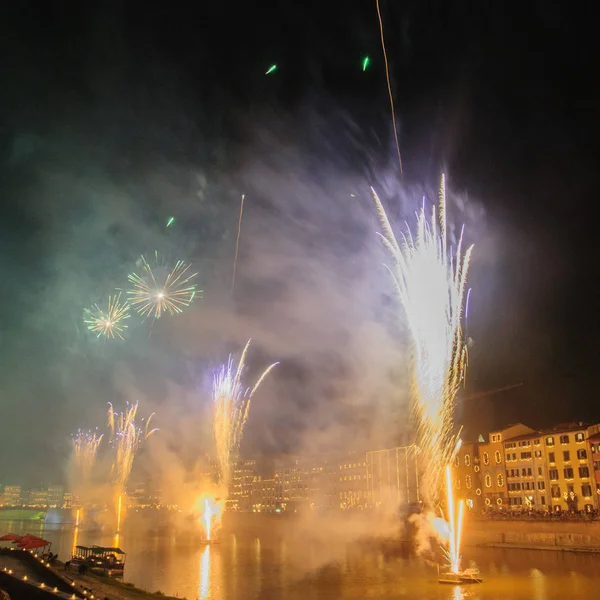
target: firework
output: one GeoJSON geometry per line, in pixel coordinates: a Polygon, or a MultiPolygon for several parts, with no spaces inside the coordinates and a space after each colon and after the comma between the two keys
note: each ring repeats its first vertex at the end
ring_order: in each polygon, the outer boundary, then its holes
{"type": "Polygon", "coordinates": [[[138,403],[128,405],[126,410],[122,413],[116,413],[109,402],[108,424],[112,434],[112,441],[115,450],[115,454],[112,469],[112,473],[116,489],[119,495],[124,489],[132,469],[135,456],[140,447],[141,443],[158,429],[149,429],[153,414],[146,420],[145,427],[137,427],[135,420],[138,408],[138,403]]]}
{"type": "Polygon", "coordinates": [[[81,479],[81,483],[86,483],[90,477],[94,467],[98,451],[103,435],[96,432],[98,431],[83,430],[79,429],[72,437],[72,442],[75,460],[76,465],[81,479]]]}
{"type": "Polygon", "coordinates": [[[451,470],[450,466],[446,466],[446,473],[447,509],[448,535],[448,542],[449,546],[446,553],[450,568],[453,573],[460,573],[460,548],[462,527],[464,511],[464,501],[460,499],[457,511],[456,508],[453,493],[451,470]]]}
{"type": "Polygon", "coordinates": [[[172,269],[168,269],[160,262],[158,253],[155,253],[156,265],[154,270],[142,255],[141,260],[141,275],[134,273],[128,274],[128,279],[133,287],[128,293],[132,306],[140,315],[157,319],[165,312],[174,315],[182,312],[194,299],[196,295],[201,293],[192,281],[198,275],[190,270],[191,264],[183,261],[177,261],[172,269]]]}
{"type": "Polygon", "coordinates": [[[208,542],[215,540],[215,531],[219,528],[221,521],[223,509],[223,501],[217,499],[211,495],[202,495],[196,503],[195,513],[201,512],[199,520],[204,530],[205,536],[205,540],[208,542]]]}
{"type": "Polygon", "coordinates": [[[235,253],[233,269],[232,282],[231,289],[232,295],[234,290],[236,273],[238,254],[241,229],[244,203],[245,195],[242,195],[241,200],[239,217],[238,224],[238,228],[237,232],[235,253]]]}
{"type": "Polygon", "coordinates": [[[455,252],[448,248],[446,230],[445,179],[442,175],[439,202],[439,228],[434,207],[431,220],[427,219],[423,208],[417,215],[417,227],[415,237],[409,231],[402,237],[402,245],[397,241],[380,200],[373,190],[383,229],[382,237],[395,262],[390,269],[405,312],[412,339],[413,399],[417,422],[417,438],[421,452],[423,473],[422,482],[425,503],[434,508],[438,503],[440,490],[443,486],[443,472],[446,465],[450,464],[457,444],[453,419],[457,393],[466,371],[467,353],[461,327],[461,318],[467,273],[472,247],[463,252],[462,233],[455,252]]]}
{"type": "Polygon", "coordinates": [[[118,338],[124,340],[123,333],[127,326],[124,322],[130,316],[129,311],[130,307],[127,302],[121,304],[120,299],[120,292],[117,296],[109,296],[106,310],[95,304],[90,308],[84,310],[84,322],[87,326],[89,331],[97,334],[97,337],[103,337],[113,339],[118,338]]]}
{"type": "Polygon", "coordinates": [[[214,421],[213,426],[220,472],[221,483],[228,489],[233,464],[237,458],[244,428],[249,412],[251,400],[254,394],[269,373],[278,363],[271,364],[259,378],[253,388],[245,388],[242,383],[242,377],[245,366],[246,357],[251,340],[248,340],[236,368],[231,356],[226,364],[215,374],[213,382],[214,421]]]}

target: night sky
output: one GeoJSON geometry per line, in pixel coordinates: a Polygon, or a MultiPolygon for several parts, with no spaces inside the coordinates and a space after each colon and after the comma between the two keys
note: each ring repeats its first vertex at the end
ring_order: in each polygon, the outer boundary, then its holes
{"type": "Polygon", "coordinates": [[[441,170],[448,173],[453,223],[466,223],[468,240],[477,244],[469,282],[473,288],[467,332],[472,341],[466,395],[522,383],[514,390],[463,403],[459,418],[474,433],[520,420],[538,428],[569,420],[600,420],[597,377],[598,236],[596,231],[598,110],[598,53],[592,15],[552,2],[524,2],[513,10],[496,2],[381,2],[404,171],[399,175],[375,2],[287,2],[274,3],[219,3],[127,9],[108,1],[102,8],[23,2],[2,6],[0,21],[0,160],[2,309],[0,315],[0,483],[50,481],[62,478],[72,430],[104,425],[106,402],[140,401],[143,414],[156,410],[163,445],[185,461],[208,448],[206,372],[254,337],[251,374],[275,359],[283,364],[256,402],[248,427],[245,452],[327,451],[361,441],[364,446],[395,443],[408,413],[406,335],[375,233],[378,228],[367,187],[375,186],[401,228],[426,197],[432,202],[441,170]],[[124,344],[104,344],[88,334],[82,322],[82,309],[123,285],[138,256],[157,250],[172,259],[184,257],[196,264],[205,297],[180,316],[149,325],[135,321],[124,344]],[[229,292],[240,194],[247,197],[235,295],[229,292]],[[360,61],[369,54],[371,67],[363,73],[360,61]],[[177,218],[173,228],[164,228],[169,215],[177,218]],[[274,62],[278,71],[264,76],[274,62]]]}

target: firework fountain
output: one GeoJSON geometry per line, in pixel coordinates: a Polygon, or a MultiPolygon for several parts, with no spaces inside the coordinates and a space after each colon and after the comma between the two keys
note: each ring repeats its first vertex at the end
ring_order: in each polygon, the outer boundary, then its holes
{"type": "MultiPolygon", "coordinates": [[[[91,478],[94,468],[99,448],[103,435],[95,431],[79,429],[72,437],[72,442],[73,452],[77,474],[76,475],[76,488],[79,495],[88,492],[91,478]]],[[[81,508],[77,508],[75,522],[77,528],[80,524],[83,517],[81,508]]]]}
{"type": "Polygon", "coordinates": [[[237,459],[244,428],[248,417],[252,397],[266,377],[278,363],[274,363],[265,370],[251,389],[243,386],[242,377],[245,367],[246,358],[251,341],[247,341],[236,369],[232,356],[215,375],[213,381],[214,433],[217,456],[220,472],[220,481],[226,490],[230,483],[233,465],[237,459]]]}
{"type": "MultiPolygon", "coordinates": [[[[230,485],[233,466],[237,458],[245,424],[248,418],[252,397],[266,377],[278,363],[274,363],[267,368],[258,379],[252,388],[244,387],[242,379],[245,368],[245,363],[251,340],[248,340],[237,365],[230,354],[228,361],[215,374],[213,380],[213,427],[219,471],[219,485],[225,499],[230,485]]],[[[212,496],[205,495],[201,497],[197,504],[202,512],[201,520],[207,541],[211,541],[211,532],[220,522],[223,506],[223,499],[219,500],[212,496]]]]}
{"type": "Polygon", "coordinates": [[[103,435],[91,430],[83,430],[79,429],[72,437],[72,442],[75,462],[78,472],[79,483],[83,485],[88,484],[93,471],[97,456],[98,451],[103,435]]]}
{"type": "MultiPolygon", "coordinates": [[[[417,443],[420,451],[422,476],[421,487],[426,508],[437,512],[444,483],[444,471],[451,463],[459,441],[455,433],[454,416],[457,394],[465,375],[467,363],[467,351],[461,327],[461,318],[465,296],[466,280],[472,246],[463,251],[462,231],[455,251],[448,246],[446,223],[446,198],[445,177],[442,176],[439,194],[439,225],[434,208],[429,220],[423,207],[417,215],[417,227],[414,236],[409,229],[398,243],[382,204],[374,190],[374,196],[383,229],[382,238],[393,259],[393,264],[389,267],[405,313],[412,340],[412,396],[417,425],[417,443]]],[[[449,528],[449,560],[451,569],[455,572],[459,570],[460,543],[460,527],[462,523],[462,509],[456,517],[449,468],[446,479],[447,493],[447,517],[449,528]]]]}
{"type": "Polygon", "coordinates": [[[128,404],[126,410],[121,413],[116,413],[111,403],[109,403],[108,418],[108,424],[111,431],[113,444],[115,453],[112,468],[112,473],[116,499],[117,521],[117,532],[119,532],[121,523],[123,494],[132,469],[135,456],[143,441],[158,429],[150,429],[150,424],[154,413],[147,419],[144,427],[138,427],[135,420],[139,403],[134,404],[128,404]]]}

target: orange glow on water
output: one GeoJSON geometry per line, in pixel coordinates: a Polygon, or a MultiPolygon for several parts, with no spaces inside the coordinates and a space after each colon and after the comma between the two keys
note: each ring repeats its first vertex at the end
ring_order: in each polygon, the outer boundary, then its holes
{"type": "Polygon", "coordinates": [[[122,510],[122,495],[121,493],[118,497],[117,504],[117,533],[121,532],[120,531],[121,526],[122,510]]]}

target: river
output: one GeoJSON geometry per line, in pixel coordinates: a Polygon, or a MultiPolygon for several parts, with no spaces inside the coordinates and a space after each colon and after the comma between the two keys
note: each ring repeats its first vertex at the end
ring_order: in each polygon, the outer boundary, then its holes
{"type": "Polygon", "coordinates": [[[197,539],[185,533],[152,533],[147,529],[130,528],[119,536],[84,530],[75,532],[72,526],[25,522],[0,522],[0,532],[29,533],[42,536],[53,543],[52,549],[64,560],[70,556],[75,534],[79,544],[118,545],[127,552],[125,581],[152,592],[158,591],[188,599],[235,600],[300,600],[349,598],[431,600],[542,600],[589,599],[597,597],[599,586],[600,555],[547,551],[533,551],[464,547],[463,566],[478,566],[484,578],[483,584],[457,588],[437,584],[436,569],[421,559],[392,556],[368,549],[360,543],[341,544],[331,536],[302,535],[298,530],[283,524],[271,526],[268,520],[248,527],[228,525],[223,528],[220,545],[210,547],[199,545],[197,539]]]}

